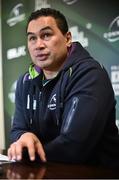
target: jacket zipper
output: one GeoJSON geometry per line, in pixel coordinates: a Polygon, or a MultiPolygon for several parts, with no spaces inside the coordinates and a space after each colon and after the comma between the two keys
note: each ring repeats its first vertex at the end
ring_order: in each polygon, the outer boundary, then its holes
{"type": "Polygon", "coordinates": [[[78,97],[74,97],[72,101],[72,104],[70,110],[66,119],[66,122],[64,126],[63,131],[66,132],[69,128],[72,120],[77,107],[78,101],[79,101],[78,97]]]}

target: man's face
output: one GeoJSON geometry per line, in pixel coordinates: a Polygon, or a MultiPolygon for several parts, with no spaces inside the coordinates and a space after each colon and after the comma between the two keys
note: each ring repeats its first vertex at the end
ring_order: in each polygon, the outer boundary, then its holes
{"type": "Polygon", "coordinates": [[[71,43],[71,35],[68,31],[64,36],[58,27],[54,18],[50,16],[46,17],[42,16],[44,17],[38,17],[40,18],[30,21],[30,22],[27,29],[28,41],[28,49],[33,62],[35,64],[41,68],[41,69],[51,71],[58,71],[61,67],[66,59],[67,55],[67,50],[71,43]]]}

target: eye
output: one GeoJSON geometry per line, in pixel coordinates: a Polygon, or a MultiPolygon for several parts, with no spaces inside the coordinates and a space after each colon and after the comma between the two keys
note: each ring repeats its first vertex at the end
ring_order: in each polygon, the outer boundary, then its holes
{"type": "Polygon", "coordinates": [[[34,36],[29,36],[28,39],[28,41],[35,41],[36,39],[36,37],[34,36]]]}
{"type": "Polygon", "coordinates": [[[49,32],[44,32],[46,33],[42,33],[41,36],[42,39],[47,41],[48,40],[51,38],[52,34],[49,32]]]}

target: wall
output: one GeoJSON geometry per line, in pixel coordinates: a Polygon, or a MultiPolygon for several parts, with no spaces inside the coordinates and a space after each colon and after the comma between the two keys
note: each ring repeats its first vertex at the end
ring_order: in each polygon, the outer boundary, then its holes
{"type": "MultiPolygon", "coordinates": [[[[2,42],[1,31],[1,27],[0,30],[0,149],[4,149],[5,145],[5,141],[4,130],[4,119],[3,104],[3,77],[2,73],[3,75],[2,70],[2,42]]],[[[0,1],[0,28],[1,26],[1,0],[0,1]]]]}
{"type": "Polygon", "coordinates": [[[2,45],[3,74],[4,98],[4,106],[5,124],[6,146],[10,145],[9,144],[9,133],[12,121],[14,110],[14,96],[16,85],[16,81],[21,74],[25,72],[28,68],[28,66],[31,61],[29,56],[27,52],[26,43],[26,38],[25,31],[26,21],[31,11],[35,10],[42,7],[52,7],[61,10],[64,14],[68,20],[71,33],[72,31],[74,41],[79,41],[92,55],[96,59],[102,64],[104,65],[107,70],[109,75],[115,92],[115,96],[117,101],[117,111],[116,113],[117,125],[119,121],[119,112],[118,108],[119,100],[119,9],[119,0],[109,0],[111,1],[103,0],[104,1],[92,0],[89,1],[85,0],[12,0],[8,2],[7,0],[2,0],[2,38],[3,36],[2,45]]]}

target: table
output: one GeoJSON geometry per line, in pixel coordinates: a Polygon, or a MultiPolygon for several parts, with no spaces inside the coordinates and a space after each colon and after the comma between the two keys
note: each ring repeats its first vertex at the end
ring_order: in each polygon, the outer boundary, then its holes
{"type": "Polygon", "coordinates": [[[106,179],[104,178],[111,179],[109,178],[114,179],[119,178],[119,170],[114,169],[110,169],[102,167],[87,166],[72,164],[53,163],[48,163],[44,164],[33,162],[16,162],[14,163],[10,163],[4,164],[0,167],[2,168],[0,174],[0,179],[6,179],[4,178],[11,179],[58,179],[56,178],[60,179],[64,178],[73,179],[78,178],[78,179],[82,178],[82,179],[86,178],[85,179],[91,178],[89,179],[106,179]]]}

